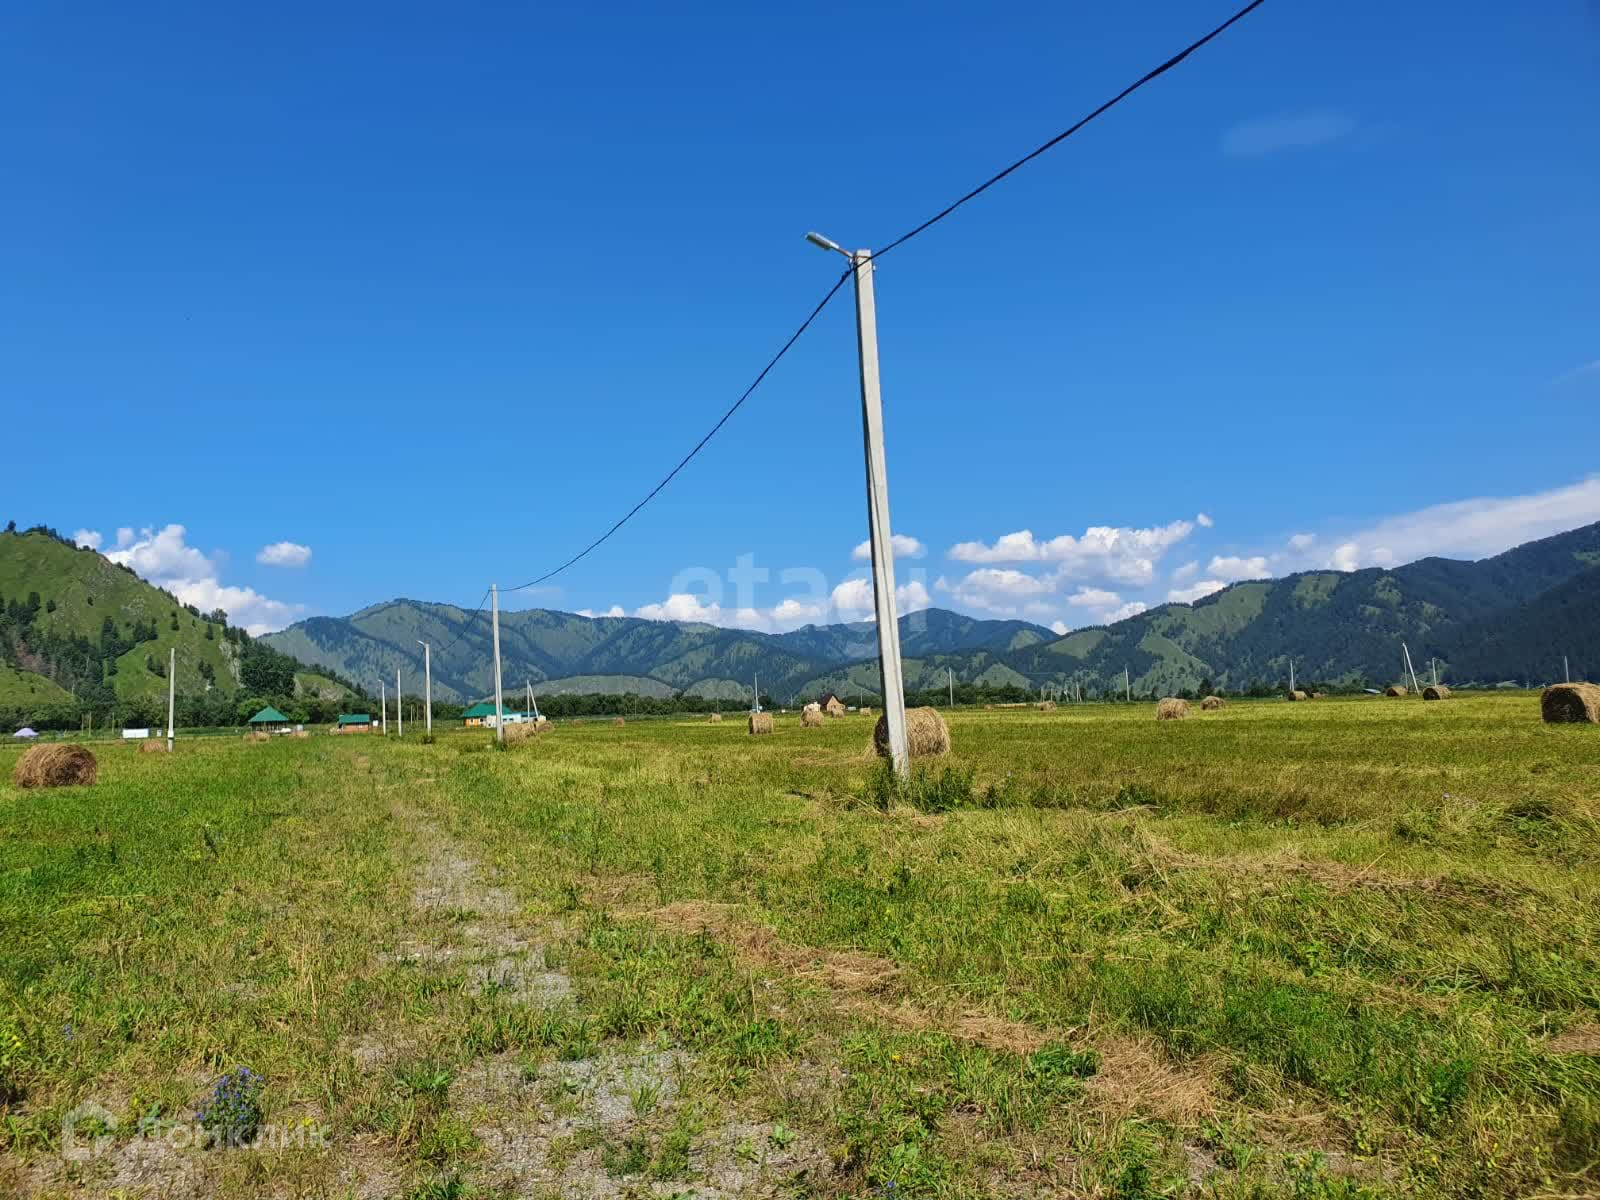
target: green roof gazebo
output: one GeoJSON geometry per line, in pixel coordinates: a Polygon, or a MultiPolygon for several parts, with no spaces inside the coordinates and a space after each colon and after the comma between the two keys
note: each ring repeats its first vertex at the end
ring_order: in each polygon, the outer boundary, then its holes
{"type": "Polygon", "coordinates": [[[249,719],[248,724],[255,730],[270,732],[286,730],[289,725],[289,718],[270,705],[261,710],[249,719]]]}

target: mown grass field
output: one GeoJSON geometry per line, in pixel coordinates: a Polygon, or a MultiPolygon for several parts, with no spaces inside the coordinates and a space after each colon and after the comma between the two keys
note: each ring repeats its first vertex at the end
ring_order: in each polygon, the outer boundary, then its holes
{"type": "Polygon", "coordinates": [[[569,725],[501,754],[480,731],[398,742],[363,737],[193,742],[171,758],[106,746],[94,789],[24,794],[8,786],[15,750],[0,751],[0,1190],[33,1195],[414,1197],[544,1195],[1584,1196],[1600,1188],[1600,728],[1543,726],[1530,694],[1492,694],[1438,702],[1366,699],[1246,704],[1158,725],[1149,706],[955,713],[952,754],[897,791],[867,754],[869,719],[849,716],[812,731],[781,715],[775,736],[750,739],[741,721],[569,725]],[[263,1076],[267,1149],[193,1149],[180,1135],[220,1074],[242,1065],[263,1076]],[[62,1160],[62,1118],[87,1099],[106,1108],[97,1157],[62,1160]]]}

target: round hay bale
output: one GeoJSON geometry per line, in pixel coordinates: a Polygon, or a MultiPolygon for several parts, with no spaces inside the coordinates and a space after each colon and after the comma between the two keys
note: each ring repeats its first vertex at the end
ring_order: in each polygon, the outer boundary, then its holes
{"type": "Polygon", "coordinates": [[[1057,705],[1055,701],[1051,700],[1045,700],[1038,703],[1036,707],[1040,711],[1052,711],[1056,709],[1057,705]]]}
{"type": "Polygon", "coordinates": [[[535,739],[539,731],[537,725],[526,723],[516,723],[506,725],[504,741],[509,745],[514,745],[535,739]]]}
{"type": "Polygon", "coordinates": [[[49,788],[69,786],[88,786],[96,783],[98,770],[95,755],[85,747],[73,744],[50,744],[30,747],[18,760],[13,771],[13,784],[19,788],[49,788]]]}
{"type": "Polygon", "coordinates": [[[1600,724],[1600,686],[1586,682],[1556,684],[1544,690],[1541,697],[1541,712],[1544,721],[1552,723],[1591,723],[1600,724]]]}
{"type": "Polygon", "coordinates": [[[1214,695],[1208,695],[1202,699],[1200,706],[1203,711],[1212,711],[1224,708],[1225,702],[1221,697],[1214,695]]]}
{"type": "Polygon", "coordinates": [[[722,722],[723,718],[722,714],[718,712],[713,712],[708,717],[708,723],[718,723],[722,722]]]}
{"type": "Polygon", "coordinates": [[[626,724],[624,717],[618,716],[612,722],[613,726],[620,727],[626,724]]]}
{"type": "Polygon", "coordinates": [[[270,735],[264,732],[256,731],[251,731],[244,734],[243,740],[250,743],[262,743],[270,740],[270,735]]]}
{"type": "Polygon", "coordinates": [[[1286,700],[1293,702],[1307,701],[1311,698],[1309,694],[1302,690],[1297,689],[1286,693],[1286,700]]]}
{"type": "Polygon", "coordinates": [[[141,740],[138,744],[138,752],[142,754],[163,753],[167,750],[164,740],[153,738],[141,740]]]}
{"type": "Polygon", "coordinates": [[[801,712],[801,723],[803,728],[818,728],[824,724],[824,719],[819,708],[813,706],[809,706],[801,712]]]}
{"type": "Polygon", "coordinates": [[[774,732],[774,720],[772,714],[767,712],[751,712],[748,718],[748,731],[750,735],[770,734],[774,732]]]}
{"type": "Polygon", "coordinates": [[[1451,691],[1448,686],[1440,684],[1427,686],[1422,692],[1424,701],[1436,701],[1450,698],[1451,691]]]}
{"type": "Polygon", "coordinates": [[[300,740],[309,739],[311,732],[304,730],[294,730],[289,736],[294,739],[300,740]]]}
{"type": "Polygon", "coordinates": [[[1187,701],[1178,698],[1169,697],[1161,699],[1158,703],[1156,713],[1156,720],[1170,720],[1185,719],[1190,716],[1190,708],[1187,701]]]}
{"type": "MultiPolygon", "coordinates": [[[[920,707],[906,711],[908,754],[912,758],[944,755],[950,751],[949,729],[936,709],[929,707],[920,707]]],[[[889,757],[887,713],[879,717],[874,728],[873,743],[876,753],[881,757],[889,757]]]]}
{"type": "Polygon", "coordinates": [[[1392,685],[1385,689],[1384,694],[1387,697],[1403,697],[1408,695],[1408,689],[1401,685],[1392,685]]]}
{"type": "Polygon", "coordinates": [[[859,711],[864,716],[871,716],[873,713],[873,708],[866,706],[862,706],[859,711]]]}
{"type": "Polygon", "coordinates": [[[1325,693],[1318,691],[1309,692],[1309,698],[1313,700],[1319,700],[1324,698],[1325,693]]]}

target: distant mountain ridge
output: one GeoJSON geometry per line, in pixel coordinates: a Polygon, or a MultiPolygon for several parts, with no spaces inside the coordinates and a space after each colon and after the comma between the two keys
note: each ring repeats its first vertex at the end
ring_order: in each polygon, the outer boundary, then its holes
{"type": "MultiPolygon", "coordinates": [[[[1028,687],[1081,685],[1091,692],[1121,684],[1123,670],[1141,695],[1211,685],[1233,689],[1286,680],[1291,657],[1299,680],[1400,682],[1402,641],[1418,664],[1439,658],[1444,678],[1457,683],[1558,679],[1565,653],[1574,679],[1600,673],[1600,522],[1471,562],[1429,557],[1394,569],[1304,572],[1276,579],[1238,583],[1190,605],[1170,603],[1108,626],[1080,629],[1061,637],[1027,621],[979,619],[935,608],[900,618],[907,689],[940,688],[951,673],[960,682],[1028,687]]],[[[726,698],[745,694],[758,674],[763,690],[783,701],[829,688],[874,694],[879,686],[872,624],[814,625],[780,635],[624,617],[595,617],[537,609],[501,615],[503,673],[508,691],[528,680],[545,690],[684,692],[726,698]]],[[[460,701],[481,698],[493,691],[489,623],[453,606],[397,599],[342,618],[314,618],[262,639],[277,649],[374,687],[399,669],[412,681],[422,678],[420,638],[433,642],[435,698],[460,701]]]]}

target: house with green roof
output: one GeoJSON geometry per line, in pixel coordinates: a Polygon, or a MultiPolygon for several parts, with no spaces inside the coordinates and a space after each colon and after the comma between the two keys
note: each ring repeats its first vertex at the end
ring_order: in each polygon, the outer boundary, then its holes
{"type": "Polygon", "coordinates": [[[356,732],[369,732],[373,726],[373,720],[370,714],[339,714],[333,732],[340,734],[356,732]]]}
{"type": "Polygon", "coordinates": [[[269,705],[261,710],[249,719],[248,724],[254,731],[273,732],[286,732],[290,726],[289,718],[274,707],[269,705]]]}
{"type": "Polygon", "coordinates": [[[463,714],[464,726],[483,726],[488,718],[494,717],[496,710],[494,704],[487,702],[481,702],[466,709],[463,714]]]}

